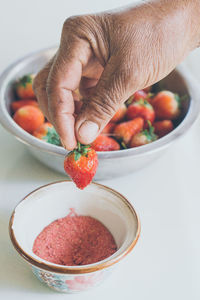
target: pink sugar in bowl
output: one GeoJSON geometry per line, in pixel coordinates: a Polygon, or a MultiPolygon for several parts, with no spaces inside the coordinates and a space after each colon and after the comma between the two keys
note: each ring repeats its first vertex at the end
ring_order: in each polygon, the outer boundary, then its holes
{"type": "MultiPolygon", "coordinates": [[[[12,243],[17,251],[27,262],[32,268],[33,272],[39,280],[55,290],[60,292],[71,293],[83,291],[94,287],[103,281],[112,270],[115,265],[133,249],[140,235],[140,222],[138,216],[133,207],[123,195],[108,187],[95,183],[90,184],[85,190],[81,191],[75,187],[74,183],[70,181],[60,181],[43,186],[35,190],[26,196],[16,207],[10,219],[9,230],[12,243]],[[53,262],[48,261],[40,257],[33,252],[33,248],[34,242],[43,229],[53,222],[69,215],[73,210],[79,216],[89,216],[101,222],[108,230],[113,237],[117,247],[116,251],[108,257],[97,262],[83,265],[63,265],[53,262]]],[[[58,231],[57,235],[61,234],[58,231]]]]}

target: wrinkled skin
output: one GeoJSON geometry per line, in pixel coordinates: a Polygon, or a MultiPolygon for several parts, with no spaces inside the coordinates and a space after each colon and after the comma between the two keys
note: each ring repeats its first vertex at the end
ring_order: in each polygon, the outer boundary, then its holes
{"type": "Polygon", "coordinates": [[[84,144],[91,143],[97,136],[112,117],[123,102],[136,91],[151,85],[160,80],[172,71],[187,55],[191,51],[200,45],[200,0],[170,0],[153,0],[143,2],[135,6],[112,12],[107,12],[99,14],[71,17],[65,21],[62,32],[60,46],[55,56],[44,69],[39,72],[34,81],[34,88],[39,104],[48,120],[54,125],[61,138],[63,144],[66,149],[71,150],[76,147],[77,140],[84,144]],[[75,121],[74,115],[74,91],[79,87],[84,99],[84,104],[75,121]]]}

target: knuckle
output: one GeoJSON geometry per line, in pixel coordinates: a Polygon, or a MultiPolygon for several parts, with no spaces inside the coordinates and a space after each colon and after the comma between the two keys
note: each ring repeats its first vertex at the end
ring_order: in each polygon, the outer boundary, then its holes
{"type": "Polygon", "coordinates": [[[77,27],[78,24],[80,26],[83,21],[83,17],[78,15],[76,16],[72,16],[66,19],[63,25],[62,32],[64,33],[68,32],[72,30],[74,31],[77,27]]]}
{"type": "Polygon", "coordinates": [[[62,34],[62,38],[60,40],[65,41],[66,37],[66,35],[68,39],[76,37],[77,38],[90,39],[94,34],[94,32],[98,30],[99,26],[98,27],[99,22],[95,16],[93,15],[87,14],[89,15],[82,15],[84,16],[79,15],[70,17],[66,19],[63,25],[62,34]]]}

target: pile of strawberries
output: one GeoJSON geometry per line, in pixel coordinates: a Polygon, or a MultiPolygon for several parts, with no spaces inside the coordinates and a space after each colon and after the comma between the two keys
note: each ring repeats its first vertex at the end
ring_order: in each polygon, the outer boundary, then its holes
{"type": "MultiPolygon", "coordinates": [[[[141,146],[148,144],[166,135],[174,129],[174,120],[179,119],[181,112],[181,99],[178,95],[168,91],[160,91],[153,94],[155,87],[150,87],[146,89],[138,91],[131,96],[125,103],[121,105],[119,109],[108,124],[105,127],[102,132],[91,145],[81,145],[79,142],[76,149],[68,153],[64,161],[64,168],[66,172],[80,189],[84,189],[92,180],[96,172],[98,164],[98,157],[96,151],[113,151],[141,146]]],[[[26,75],[19,79],[15,85],[15,92],[18,100],[11,103],[11,110],[13,114],[13,118],[20,127],[37,138],[49,143],[61,146],[60,139],[52,124],[47,121],[39,107],[33,91],[32,86],[34,75],[26,75]]],[[[82,105],[79,92],[75,101],[75,116],[79,113],[82,105]]]]}
{"type": "Polygon", "coordinates": [[[36,98],[33,91],[33,86],[32,88],[33,83],[34,75],[25,75],[16,82],[14,86],[16,96],[17,100],[13,101],[11,104],[11,113],[12,111],[14,121],[22,128],[29,133],[36,137],[49,143],[57,145],[61,145],[60,139],[52,124],[46,121],[44,116],[38,105],[36,98]]]}
{"type": "MultiPolygon", "coordinates": [[[[168,91],[160,91],[154,94],[151,86],[146,89],[138,91],[131,96],[125,103],[121,105],[119,109],[97,138],[91,145],[92,148],[97,151],[112,151],[136,147],[151,143],[167,134],[174,129],[174,121],[181,115],[181,99],[178,95],[168,91]]],[[[54,128],[45,118],[39,107],[34,94],[32,86],[33,79],[33,75],[26,75],[19,79],[15,85],[15,90],[18,100],[11,103],[11,109],[15,122],[26,131],[38,138],[50,143],[57,145],[61,145],[60,139],[54,128]]],[[[76,114],[80,111],[81,101],[75,101],[76,114]]]]}
{"type": "Polygon", "coordinates": [[[174,129],[174,120],[176,120],[180,117],[181,111],[181,99],[178,95],[171,92],[163,90],[155,94],[149,92],[153,89],[150,86],[150,88],[138,91],[127,100],[119,109],[97,138],[90,146],[97,151],[110,151],[136,147],[148,144],[166,135],[174,129]]]}

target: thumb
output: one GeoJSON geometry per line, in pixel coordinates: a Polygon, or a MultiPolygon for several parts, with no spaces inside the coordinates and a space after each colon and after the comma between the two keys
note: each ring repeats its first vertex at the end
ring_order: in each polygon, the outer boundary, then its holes
{"type": "Polygon", "coordinates": [[[119,64],[119,60],[115,57],[111,57],[106,66],[98,83],[91,94],[89,99],[85,100],[80,113],[77,118],[75,126],[76,136],[79,141],[84,144],[89,144],[94,141],[101,131],[110,120],[119,108],[122,103],[126,101],[130,94],[130,84],[131,78],[130,74],[129,69],[126,64],[119,64]]]}

